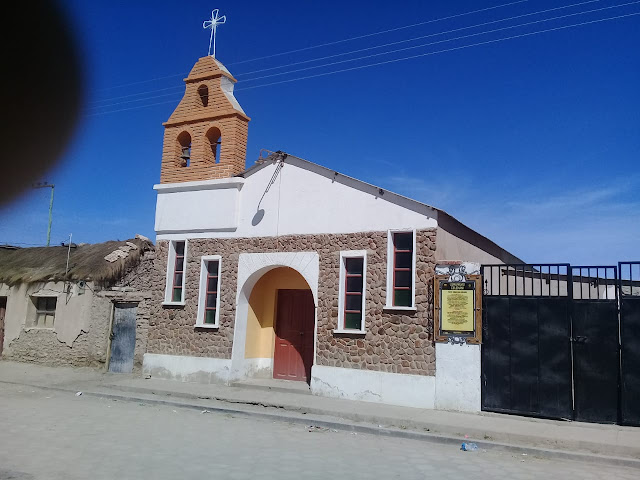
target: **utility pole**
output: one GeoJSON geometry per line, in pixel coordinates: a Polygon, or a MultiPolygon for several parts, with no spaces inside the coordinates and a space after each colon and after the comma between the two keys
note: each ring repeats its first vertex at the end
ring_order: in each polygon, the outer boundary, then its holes
{"type": "Polygon", "coordinates": [[[51,188],[51,193],[49,209],[48,229],[47,232],[47,240],[46,247],[50,246],[51,227],[52,223],[52,212],[54,197],[54,189],[55,185],[45,182],[43,183],[39,182],[36,184],[32,184],[32,188],[36,189],[43,188],[51,188]]]}

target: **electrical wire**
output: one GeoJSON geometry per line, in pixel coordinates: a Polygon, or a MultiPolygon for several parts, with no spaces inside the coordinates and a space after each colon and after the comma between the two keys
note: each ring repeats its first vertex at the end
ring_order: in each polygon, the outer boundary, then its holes
{"type": "MultiPolygon", "coordinates": [[[[327,72],[323,72],[316,74],[257,85],[238,88],[237,91],[259,88],[314,78],[367,68],[393,63],[460,50],[468,48],[490,44],[556,31],[609,21],[640,15],[640,12],[632,13],[588,21],[546,29],[538,31],[525,33],[461,46],[398,58],[370,64],[358,66],[327,72]]],[[[103,112],[92,113],[84,116],[96,116],[133,110],[171,103],[175,103],[174,99],[169,101],[159,102],[146,105],[137,106],[103,112]]]]}
{"type": "Polygon", "coordinates": [[[175,92],[158,95],[145,97],[139,99],[129,100],[103,105],[89,106],[88,109],[95,109],[111,107],[119,105],[132,103],[151,100],[153,99],[166,97],[170,96],[174,97],[180,92],[184,91],[185,86],[181,85],[182,86],[172,88],[177,91],[175,92]]]}
{"type": "Polygon", "coordinates": [[[238,90],[245,90],[263,87],[324,76],[350,71],[398,62],[453,51],[461,50],[467,48],[495,43],[539,34],[592,24],[640,15],[640,12],[633,13],[589,21],[532,32],[477,43],[431,52],[404,57],[366,65],[348,68],[330,72],[325,72],[313,75],[253,86],[239,88],[238,90]]]}
{"type": "Polygon", "coordinates": [[[446,20],[474,14],[514,5],[527,2],[529,0],[519,0],[513,2],[485,8],[439,18],[407,25],[384,30],[349,38],[325,43],[317,45],[264,56],[242,61],[230,63],[229,65],[234,65],[256,61],[299,52],[338,44],[370,37],[392,32],[415,27],[438,22],[446,20]]]}
{"type": "MultiPolygon", "coordinates": [[[[336,65],[364,60],[370,58],[397,53],[403,51],[411,50],[464,39],[473,37],[532,25],[595,12],[628,6],[640,3],[640,0],[637,0],[632,2],[567,14],[505,27],[451,38],[387,51],[323,64],[288,71],[265,75],[250,79],[245,79],[244,82],[250,82],[263,79],[286,75],[320,68],[324,68],[336,65]]],[[[165,94],[147,97],[104,105],[99,106],[89,107],[91,109],[104,108],[150,100],[158,98],[171,97],[175,98],[175,93],[165,94]]],[[[564,7],[557,8],[533,13],[543,13],[552,10],[557,10],[564,7]]],[[[582,5],[586,3],[592,3],[592,1],[575,4],[566,7],[582,5]]],[[[437,34],[427,35],[431,36],[448,33],[449,31],[437,34]]],[[[239,90],[245,89],[249,87],[242,87],[239,90]]]]}
{"type": "MultiPolygon", "coordinates": [[[[529,0],[519,0],[499,5],[434,19],[426,21],[371,33],[345,39],[330,42],[297,49],[241,61],[229,63],[228,65],[234,65],[256,61],[318,48],[347,42],[391,32],[446,20],[474,14],[506,7],[526,2],[529,0]]],[[[145,83],[149,83],[154,81],[188,75],[189,74],[179,73],[155,78],[147,80],[138,81],[104,88],[98,91],[104,91],[118,88],[145,83]]]]}
{"type": "Polygon", "coordinates": [[[96,100],[89,102],[89,104],[95,104],[105,102],[107,102],[144,95],[151,93],[155,93],[170,90],[184,89],[184,85],[175,86],[171,87],[163,88],[147,91],[140,92],[116,97],[109,98],[96,100]]]}
{"type": "MultiPolygon", "coordinates": [[[[464,27],[449,30],[384,44],[326,56],[308,60],[305,60],[284,65],[257,70],[249,72],[240,73],[234,76],[239,77],[288,67],[352,54],[376,49],[426,38],[443,35],[463,30],[470,29],[497,23],[504,22],[520,18],[546,13],[553,11],[580,6],[591,3],[599,2],[601,0],[588,0],[583,2],[529,13],[500,19],[464,27]]],[[[106,99],[98,100],[90,103],[102,103],[154,93],[162,92],[167,90],[176,91],[182,90],[185,86],[177,86],[147,91],[106,99]]],[[[129,102],[119,102],[106,105],[90,105],[88,109],[117,106],[129,102]]],[[[130,103],[163,97],[171,94],[165,94],[142,99],[130,100],[130,103]]],[[[243,81],[256,80],[254,79],[247,79],[243,81]]]]}
{"type": "Polygon", "coordinates": [[[640,0],[634,1],[623,4],[578,12],[524,23],[500,28],[456,37],[397,49],[387,51],[358,57],[351,59],[346,59],[314,66],[266,75],[244,80],[244,82],[250,82],[262,79],[269,78],[321,68],[329,67],[335,65],[357,61],[375,57],[397,53],[403,51],[411,50],[425,47],[464,39],[498,32],[537,24],[590,13],[627,6],[640,3],[640,0]]]}
{"type": "Polygon", "coordinates": [[[586,4],[599,2],[601,0],[588,0],[583,2],[524,14],[509,17],[482,23],[448,30],[427,35],[423,35],[380,45],[353,50],[348,52],[339,53],[308,60],[299,61],[284,65],[272,67],[236,74],[236,78],[260,72],[275,70],[281,68],[323,60],[381,48],[409,42],[421,39],[433,37],[455,32],[508,21],[516,19],[568,8],[585,5],[586,4]]]}
{"type": "Polygon", "coordinates": [[[188,75],[188,71],[187,73],[183,73],[175,74],[159,77],[154,78],[146,80],[137,81],[124,84],[107,87],[96,90],[98,91],[106,91],[115,89],[120,88],[147,83],[149,83],[160,80],[179,77],[184,77],[188,75]]]}
{"type": "Polygon", "coordinates": [[[39,247],[44,247],[47,245],[45,244],[35,244],[31,243],[13,242],[0,242],[0,248],[21,245],[39,247]]]}

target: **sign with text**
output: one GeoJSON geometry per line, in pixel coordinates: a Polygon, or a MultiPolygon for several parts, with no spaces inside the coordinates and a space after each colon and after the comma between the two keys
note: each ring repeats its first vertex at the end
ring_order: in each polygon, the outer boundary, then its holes
{"type": "Polygon", "coordinates": [[[460,280],[451,278],[445,275],[436,275],[434,280],[435,342],[481,343],[481,280],[479,275],[467,275],[460,280]]]}
{"type": "Polygon", "coordinates": [[[475,282],[468,282],[442,282],[441,287],[441,330],[444,332],[456,332],[471,333],[475,330],[474,313],[475,282]]]}

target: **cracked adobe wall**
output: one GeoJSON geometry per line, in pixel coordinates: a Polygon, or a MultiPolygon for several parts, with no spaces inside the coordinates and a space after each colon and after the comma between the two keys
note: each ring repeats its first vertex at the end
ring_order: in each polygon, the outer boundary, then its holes
{"type": "Polygon", "coordinates": [[[92,359],[100,348],[100,341],[97,337],[97,329],[92,326],[91,313],[93,307],[95,287],[89,282],[81,295],[75,284],[66,284],[70,288],[65,290],[65,282],[48,282],[29,285],[18,285],[8,289],[5,323],[6,327],[4,345],[3,358],[20,361],[30,361],[55,365],[71,364],[76,365],[92,364],[92,359]],[[33,322],[36,312],[36,308],[32,300],[33,296],[56,296],[56,311],[53,329],[33,328],[33,322]]]}
{"type": "Polygon", "coordinates": [[[0,296],[7,296],[4,349],[2,357],[7,359],[46,364],[103,367],[106,361],[110,319],[113,302],[137,303],[136,330],[136,344],[134,354],[134,371],[140,370],[147,343],[151,294],[148,288],[149,270],[154,268],[155,252],[146,252],[138,265],[125,273],[115,286],[109,289],[101,289],[89,282],[80,296],[76,284],[71,283],[70,294],[64,293],[64,282],[52,282],[44,284],[10,286],[0,285],[0,296]],[[30,324],[36,313],[30,295],[57,296],[56,315],[53,329],[30,328],[30,324]]]}

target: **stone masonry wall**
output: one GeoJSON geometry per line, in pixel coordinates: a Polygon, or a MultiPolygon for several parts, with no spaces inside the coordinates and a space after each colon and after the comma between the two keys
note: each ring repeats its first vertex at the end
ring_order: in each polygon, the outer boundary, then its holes
{"type": "Polygon", "coordinates": [[[187,241],[187,263],[184,307],[163,307],[168,250],[168,241],[158,241],[156,263],[151,280],[153,300],[148,346],[149,353],[210,357],[230,359],[232,350],[239,253],[254,253],[312,251],[318,252],[320,264],[317,313],[318,326],[316,363],[320,365],[422,375],[435,375],[435,350],[433,344],[433,317],[432,281],[435,265],[436,230],[431,229],[416,232],[416,312],[386,310],[387,232],[376,232],[322,235],[295,235],[279,237],[228,239],[196,239],[187,241]],[[367,280],[365,321],[366,335],[336,334],[332,331],[338,327],[339,253],[344,250],[367,250],[367,280]],[[220,326],[219,330],[199,329],[194,327],[196,321],[201,255],[222,255],[220,295],[220,326]]]}
{"type": "Polygon", "coordinates": [[[145,253],[138,265],[127,272],[122,277],[111,289],[103,292],[104,297],[115,303],[137,303],[136,318],[136,340],[134,352],[134,371],[139,371],[142,366],[144,354],[147,350],[152,293],[149,281],[154,275],[156,255],[155,251],[150,251],[145,253]]]}

